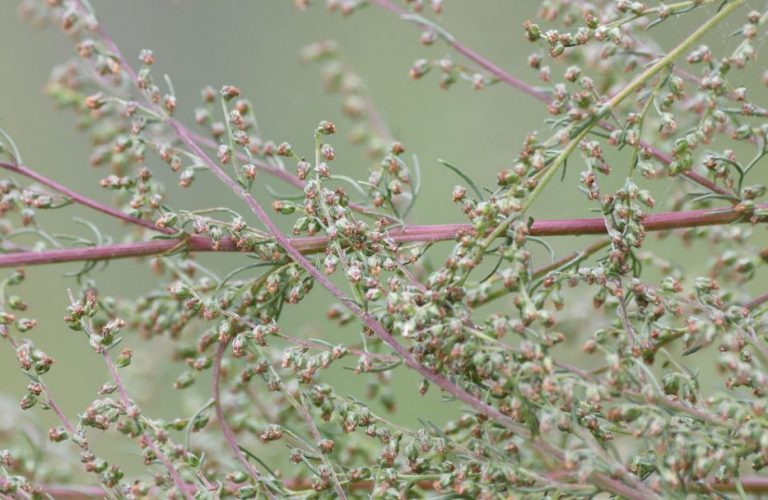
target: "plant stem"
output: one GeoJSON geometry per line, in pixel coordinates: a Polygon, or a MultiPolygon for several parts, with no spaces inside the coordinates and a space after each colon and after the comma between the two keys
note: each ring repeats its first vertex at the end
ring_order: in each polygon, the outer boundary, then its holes
{"type": "MultiPolygon", "coordinates": [[[[228,237],[222,239],[216,248],[210,238],[193,235],[183,239],[165,239],[77,248],[58,248],[41,251],[23,251],[0,254],[0,268],[84,261],[95,261],[158,255],[176,250],[184,250],[200,252],[230,252],[241,251],[234,240],[228,237]]],[[[754,223],[768,221],[768,215],[748,219],[734,208],[721,208],[657,213],[646,216],[642,224],[646,231],[659,231],[728,224],[741,221],[754,223]]],[[[530,236],[558,236],[597,235],[607,233],[603,217],[602,218],[536,220],[530,230],[530,236]]],[[[390,230],[387,235],[398,243],[421,242],[428,243],[455,239],[462,232],[473,231],[471,224],[443,224],[439,225],[414,225],[390,230]]],[[[316,253],[324,250],[330,240],[325,236],[286,238],[298,251],[304,254],[316,253]]]]}
{"type": "Polygon", "coordinates": [[[59,485],[55,484],[46,485],[40,486],[40,489],[51,498],[60,499],[69,498],[82,500],[92,498],[108,498],[109,496],[104,490],[96,486],[83,486],[63,484],[59,485]]]}
{"type": "Polygon", "coordinates": [[[742,306],[749,310],[752,310],[767,302],[768,302],[768,293],[765,293],[749,301],[742,306]]]}
{"type": "MultiPolygon", "coordinates": [[[[555,270],[563,270],[579,263],[596,253],[610,244],[610,239],[602,239],[577,252],[573,252],[557,261],[536,269],[530,275],[532,280],[540,278],[555,270]]],[[[499,288],[489,293],[481,300],[472,303],[471,306],[474,308],[487,304],[502,297],[509,295],[510,291],[504,288],[499,288]]],[[[493,277],[487,283],[492,283],[493,277]]]]}

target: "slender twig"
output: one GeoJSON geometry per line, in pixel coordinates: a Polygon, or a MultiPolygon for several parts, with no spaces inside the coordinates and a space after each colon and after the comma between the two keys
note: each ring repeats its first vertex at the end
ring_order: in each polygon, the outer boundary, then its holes
{"type": "MultiPolygon", "coordinates": [[[[34,265],[49,264],[84,261],[97,261],[162,254],[168,252],[185,243],[183,240],[173,239],[169,240],[158,240],[127,243],[121,243],[79,248],[60,248],[41,251],[18,252],[0,255],[0,268],[34,265]]],[[[197,251],[205,251],[200,247],[197,251]]]]}
{"type": "MultiPolygon", "coordinates": [[[[616,312],[620,319],[630,344],[632,347],[636,347],[636,341],[637,335],[631,322],[626,304],[627,297],[620,296],[618,299],[618,304],[616,310],[616,312]]],[[[623,289],[623,284],[620,278],[616,280],[617,287],[621,290],[623,289]]]]}
{"type": "Polygon", "coordinates": [[[610,244],[610,239],[602,239],[577,252],[574,252],[548,265],[543,266],[533,271],[532,276],[534,279],[544,276],[550,272],[556,270],[563,268],[565,266],[572,265],[580,262],[596,253],[610,244]]]}
{"type": "MultiPolygon", "coordinates": [[[[736,424],[728,420],[686,404],[679,400],[667,395],[653,396],[652,401],[649,401],[648,395],[643,393],[629,390],[622,390],[622,394],[629,399],[642,400],[648,404],[652,404],[669,408],[679,413],[685,413],[698,420],[729,429],[733,429],[736,424]]],[[[593,382],[597,382],[598,380],[593,371],[591,372],[566,363],[556,362],[557,366],[567,371],[575,373],[585,380],[593,382]]]]}
{"type": "MultiPolygon", "coordinates": [[[[550,272],[564,270],[580,263],[610,244],[610,239],[603,239],[594,243],[579,251],[573,252],[562,258],[556,261],[538,268],[531,272],[531,279],[534,280],[544,277],[550,272]]],[[[500,298],[508,295],[510,291],[505,288],[499,288],[485,295],[483,298],[471,303],[472,307],[478,307],[489,303],[500,298]]],[[[487,280],[489,284],[497,280],[499,276],[495,276],[487,280]]]]}
{"type": "Polygon", "coordinates": [[[743,307],[749,310],[752,310],[767,302],[768,302],[768,293],[764,293],[759,296],[752,299],[744,304],[743,307]]]}
{"type": "MultiPolygon", "coordinates": [[[[696,419],[710,424],[729,429],[734,429],[734,423],[707,412],[686,404],[679,400],[673,399],[666,395],[655,395],[653,398],[653,404],[668,408],[679,413],[685,413],[696,419]]],[[[643,393],[626,390],[621,392],[630,400],[633,398],[649,403],[648,399],[648,395],[643,393]]]]}
{"type": "Polygon", "coordinates": [[[610,28],[614,27],[618,27],[643,17],[655,14],[659,14],[662,12],[666,12],[665,16],[674,15],[678,13],[678,10],[690,8],[694,6],[701,6],[707,4],[713,3],[718,0],[688,0],[680,2],[664,4],[657,7],[648,8],[639,12],[635,12],[630,15],[607,24],[606,26],[610,28]]]}
{"type": "MultiPolygon", "coordinates": [[[[252,164],[258,169],[264,172],[274,176],[299,189],[303,189],[305,183],[297,177],[286,170],[275,165],[273,165],[255,158],[249,158],[243,153],[239,153],[238,156],[241,160],[247,161],[252,164]]],[[[214,140],[197,133],[189,131],[190,135],[200,144],[206,147],[215,149],[220,145],[214,140]]]]}
{"type": "MultiPolygon", "coordinates": [[[[214,357],[212,380],[212,397],[217,418],[228,445],[235,455],[237,459],[254,479],[258,481],[262,480],[261,475],[247,460],[237,442],[236,436],[227,423],[221,402],[220,386],[221,382],[221,364],[226,349],[229,344],[229,340],[220,340],[219,346],[214,357]]],[[[323,439],[309,412],[304,407],[289,391],[274,368],[270,367],[273,374],[279,382],[280,387],[284,395],[291,405],[305,422],[315,442],[319,445],[323,439]]],[[[330,471],[337,497],[343,500],[347,498],[333,466],[323,452],[319,450],[322,460],[330,471]]],[[[241,316],[221,308],[221,312],[231,317],[235,316],[239,321],[241,316]]],[[[263,275],[258,281],[262,284],[272,272],[270,271],[263,275]]],[[[268,496],[272,497],[271,493],[267,492],[268,496]]],[[[273,272],[278,267],[273,267],[273,272]]],[[[180,276],[184,276],[177,272],[180,276]]]]}
{"type": "Polygon", "coordinates": [[[132,224],[156,231],[171,234],[174,230],[157,228],[152,221],[140,219],[124,213],[110,206],[101,203],[87,197],[45,176],[26,166],[0,161],[0,168],[22,175],[31,179],[62,194],[70,199],[74,202],[93,209],[97,211],[132,224]]]}
{"type": "MultiPolygon", "coordinates": [[[[547,102],[552,99],[547,92],[539,89],[537,89],[505,71],[478,53],[458,41],[454,37],[446,38],[447,43],[455,50],[502,81],[526,94],[531,96],[541,101],[547,102]]],[[[399,16],[406,16],[409,14],[407,10],[395,4],[390,0],[374,0],[373,3],[399,16]]]]}
{"type": "MultiPolygon", "coordinates": [[[[304,422],[310,434],[314,440],[316,448],[320,447],[324,439],[316,425],[314,420],[309,412],[299,400],[291,394],[289,390],[277,373],[275,369],[271,367],[272,374],[278,378],[281,390],[289,403],[299,415],[304,422]]],[[[322,461],[328,469],[337,497],[342,500],[346,500],[347,496],[338,477],[335,468],[328,458],[325,450],[317,449],[322,461]]]]}
{"type": "MultiPolygon", "coordinates": [[[[739,479],[739,482],[745,491],[752,493],[768,493],[768,477],[754,476],[744,476],[739,479]]],[[[722,491],[739,491],[736,483],[732,481],[724,483],[711,482],[710,487],[715,490],[722,491]]]]}
{"type": "Polygon", "coordinates": [[[46,384],[43,384],[44,389],[46,396],[46,403],[57,416],[69,433],[73,435],[77,432],[74,426],[54,400],[49,388],[46,384]]]}

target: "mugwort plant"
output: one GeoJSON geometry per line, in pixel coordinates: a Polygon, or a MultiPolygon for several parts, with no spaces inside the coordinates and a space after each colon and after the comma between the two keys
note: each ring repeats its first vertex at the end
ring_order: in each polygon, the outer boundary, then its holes
{"type": "MultiPolygon", "coordinates": [[[[422,45],[443,44],[448,57],[402,63],[411,78],[508,94],[518,92],[544,106],[551,119],[532,130],[490,187],[480,186],[466,170],[445,164],[458,183],[449,196],[457,207],[454,224],[415,225],[408,215],[420,209],[421,171],[382,119],[358,75],[339,57],[339,47],[329,40],[306,47],[301,58],[320,67],[327,89],[341,97],[345,114],[358,125],[352,137],[376,159],[366,178],[356,179],[335,172],[338,125],[295,123],[297,134],[314,134],[313,152],[262,136],[251,101],[236,82],[203,88],[199,106],[179,100],[150,48],[126,55],[106,32],[89,0],[23,0],[21,16],[57,26],[74,47],[73,59],[54,70],[46,91],[55,104],[72,112],[94,146],[90,163],[104,172],[98,184],[113,193],[113,205],[98,202],[26,165],[12,139],[13,123],[2,133],[1,230],[0,336],[30,381],[18,405],[26,411],[51,411],[60,423],[47,431],[48,443],[5,436],[0,458],[0,496],[7,498],[539,498],[608,497],[632,499],[751,496],[768,490],[768,358],[768,291],[763,289],[768,250],[760,244],[768,213],[758,172],[768,167],[768,108],[754,99],[768,80],[738,76],[760,69],[759,44],[765,40],[768,3],[756,0],[540,0],[537,15],[517,30],[518,44],[528,46],[530,74],[513,75],[465,44],[439,24],[450,3],[439,0],[326,0],[324,8],[348,16],[363,8],[410,23],[422,45]],[[63,322],[106,367],[103,383],[91,402],[74,416],[62,410],[45,380],[61,369],[39,345],[19,287],[28,266],[81,262],[72,283],[63,322]],[[207,402],[195,412],[179,409],[174,418],[156,418],[131,396],[132,358],[159,356],[151,347],[160,337],[175,343],[171,360],[153,358],[154,367],[173,369],[176,391],[206,393],[207,402]],[[312,293],[334,300],[326,319],[359,332],[339,344],[297,336],[281,329],[281,317],[312,293]],[[115,244],[104,228],[85,221],[94,238],[53,236],[38,213],[79,204],[132,228],[130,238],[115,244]],[[162,285],[136,297],[100,293],[99,263],[128,257],[153,271],[162,285]],[[546,188],[561,177],[594,209],[573,219],[535,219],[529,214],[534,204],[556,203],[546,188]],[[194,209],[172,206],[170,192],[201,183],[222,183],[247,213],[226,206],[194,209]],[[446,422],[406,426],[389,412],[431,390],[445,398],[446,422]],[[698,241],[708,244],[706,269],[680,263],[652,244],[657,235],[681,246],[698,241]],[[372,383],[368,401],[352,398],[335,387],[328,368],[345,367],[372,383]],[[199,263],[199,254],[245,253],[252,261],[220,277],[199,263]],[[94,446],[105,432],[133,446],[139,473],[94,446]],[[558,235],[593,235],[590,244],[558,256],[547,240],[558,235]],[[667,47],[656,38],[672,20],[701,20],[667,47]],[[294,192],[266,199],[253,188],[271,176],[289,183],[294,192]],[[738,27],[728,48],[705,45],[708,34],[721,33],[726,21],[738,27]],[[393,373],[417,375],[418,387],[392,389],[393,373]],[[179,186],[163,186],[157,173],[170,168],[179,186]],[[650,181],[664,186],[664,202],[656,202],[650,181]],[[22,232],[38,239],[30,248],[13,238],[22,232]],[[542,262],[534,249],[548,248],[552,259],[542,262]],[[591,321],[571,320],[586,309],[591,321]]],[[[321,9],[320,1],[296,0],[297,10],[321,9]]]]}

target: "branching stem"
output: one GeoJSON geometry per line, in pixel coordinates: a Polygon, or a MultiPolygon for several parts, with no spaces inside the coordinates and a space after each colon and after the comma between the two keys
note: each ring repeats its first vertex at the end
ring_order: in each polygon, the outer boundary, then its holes
{"type": "MultiPolygon", "coordinates": [[[[216,243],[206,236],[192,235],[187,237],[77,248],[58,248],[41,251],[19,251],[0,254],[0,268],[84,261],[95,261],[165,254],[177,250],[185,250],[199,252],[227,252],[240,251],[235,241],[227,237],[216,243]]],[[[766,222],[768,216],[749,217],[735,208],[719,208],[669,212],[648,215],[642,222],[646,231],[661,231],[727,224],[741,221],[752,223],[766,222]]],[[[535,221],[530,231],[530,236],[561,236],[598,235],[606,233],[604,218],[586,218],[582,219],[559,219],[535,221]]],[[[452,240],[459,234],[473,230],[471,224],[442,224],[438,225],[414,225],[390,230],[387,235],[399,243],[421,242],[425,243],[452,240]]],[[[303,255],[324,251],[330,239],[325,236],[284,238],[303,255]]],[[[763,210],[768,206],[759,206],[763,210]]]]}

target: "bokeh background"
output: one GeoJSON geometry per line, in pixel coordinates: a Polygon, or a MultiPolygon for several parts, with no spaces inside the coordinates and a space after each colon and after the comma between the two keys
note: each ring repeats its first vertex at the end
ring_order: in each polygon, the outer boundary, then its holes
{"type": "MultiPolygon", "coordinates": [[[[157,58],[155,76],[171,75],[179,102],[178,117],[192,124],[192,113],[203,85],[236,84],[253,103],[264,138],[290,142],[298,152],[311,153],[313,129],[321,119],[334,120],[342,133],[335,138],[337,172],[364,179],[371,164],[361,148],[348,145],[343,137],[353,124],[340,114],[340,99],[325,92],[317,67],[299,62],[300,49],[310,43],[331,38],[339,43],[345,62],[364,78],[369,93],[394,135],[420,160],[423,182],[421,199],[414,209],[413,222],[424,224],[463,221],[462,215],[450,199],[451,188],[461,180],[436,162],[441,157],[469,172],[479,184],[494,185],[497,170],[512,163],[526,135],[535,129],[547,134],[545,106],[501,84],[477,92],[461,82],[448,91],[440,91],[436,74],[414,83],[407,75],[413,60],[455,55],[441,42],[427,48],[419,44],[419,28],[377,8],[364,9],[349,19],[327,13],[318,5],[303,13],[286,0],[91,0],[104,27],[133,62],[142,48],[152,48],[157,58]]],[[[72,46],[56,27],[38,29],[18,19],[15,0],[1,0],[0,5],[0,127],[13,137],[27,165],[102,202],[110,200],[110,193],[99,188],[97,181],[108,173],[88,167],[88,139],[74,129],[72,113],[56,111],[43,89],[52,67],[74,56],[72,46]]],[[[107,377],[105,367],[80,334],[68,330],[62,320],[67,303],[66,289],[78,285],[63,274],[78,269],[77,264],[30,268],[22,291],[31,306],[27,314],[40,322],[29,336],[58,361],[46,379],[62,408],[72,417],[88,404],[107,377]]],[[[526,66],[526,56],[535,49],[523,37],[522,22],[533,17],[540,2],[532,0],[449,0],[440,23],[466,44],[527,82],[536,83],[536,74],[526,66]]],[[[170,342],[155,338],[150,346],[127,331],[123,344],[138,351],[134,364],[126,372],[132,391],[152,415],[169,417],[178,413],[179,404],[188,415],[207,400],[203,383],[198,395],[181,399],[170,387],[177,371],[163,356],[170,352],[170,342]]],[[[283,330],[297,336],[342,340],[357,335],[355,327],[341,329],[320,320],[330,302],[318,286],[309,301],[284,316],[283,330]]],[[[94,275],[102,293],[131,298],[151,290],[158,282],[144,264],[125,259],[94,275]]],[[[189,190],[179,190],[166,169],[156,174],[168,180],[170,204],[176,207],[228,206],[248,213],[215,179],[201,174],[189,190]]],[[[570,167],[564,182],[554,182],[532,213],[537,217],[586,217],[589,207],[574,185],[580,166],[570,167]]],[[[424,399],[415,393],[416,377],[402,376],[395,386],[404,390],[398,420],[412,424],[419,415],[441,421],[453,415],[434,390],[424,399]]],[[[0,420],[17,418],[15,409],[27,383],[8,345],[0,343],[0,420]]],[[[39,217],[58,232],[83,233],[71,218],[86,216],[119,241],[125,229],[75,206],[39,217]]],[[[683,249],[678,241],[657,242],[650,238],[648,243],[673,262],[697,262],[702,268],[709,256],[705,245],[683,249]]],[[[687,34],[705,12],[656,27],[659,44],[668,48],[687,34]]],[[[329,378],[342,390],[363,398],[365,381],[339,370],[329,378]]],[[[203,262],[222,275],[245,262],[241,255],[207,255],[203,262]]],[[[727,34],[740,26],[743,17],[729,22],[709,38],[720,49],[734,44],[727,34]]],[[[588,238],[552,238],[551,243],[560,255],[590,243],[588,238]]],[[[747,82],[768,102],[757,71],[738,75],[747,82]]],[[[54,421],[37,409],[24,416],[42,429],[54,421]]],[[[668,184],[647,182],[663,202],[668,184]]],[[[572,338],[567,346],[576,353],[583,338],[572,338]]],[[[135,454],[134,448],[122,445],[114,453],[135,454]]],[[[289,188],[271,179],[273,187],[284,193],[289,188]]],[[[555,64],[552,72],[560,75],[565,67],[555,64]]],[[[592,312],[586,307],[582,317],[589,318],[592,312]]],[[[545,253],[536,256],[545,263],[545,253]]]]}

